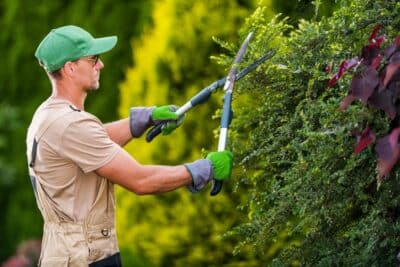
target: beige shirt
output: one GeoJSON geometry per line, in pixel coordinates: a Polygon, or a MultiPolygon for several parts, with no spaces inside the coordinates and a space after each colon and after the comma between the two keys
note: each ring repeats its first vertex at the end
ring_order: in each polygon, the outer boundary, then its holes
{"type": "Polygon", "coordinates": [[[65,112],[66,108],[73,110],[58,118],[50,125],[41,138],[38,143],[35,164],[35,174],[56,210],[57,214],[63,219],[75,221],[82,221],[89,212],[96,200],[100,182],[104,178],[97,175],[94,171],[110,162],[121,148],[110,139],[103,125],[98,118],[84,111],[77,110],[69,101],[52,98],[48,98],[36,111],[28,130],[27,137],[27,150],[28,160],[30,160],[33,141],[39,124],[58,112],[65,112]]]}

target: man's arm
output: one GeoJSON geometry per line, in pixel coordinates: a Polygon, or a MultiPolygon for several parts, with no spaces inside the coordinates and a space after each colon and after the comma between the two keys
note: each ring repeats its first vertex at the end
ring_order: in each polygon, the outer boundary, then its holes
{"type": "Polygon", "coordinates": [[[112,141],[118,144],[122,147],[128,143],[132,138],[132,134],[131,134],[129,122],[129,118],[125,118],[127,119],[122,119],[117,121],[105,124],[104,126],[109,136],[112,141]]]}
{"type": "Polygon", "coordinates": [[[192,176],[184,165],[176,166],[146,165],[142,165],[136,161],[125,151],[121,148],[112,161],[96,170],[96,173],[119,185],[139,195],[160,193],[174,190],[180,187],[192,184],[192,176]]]}

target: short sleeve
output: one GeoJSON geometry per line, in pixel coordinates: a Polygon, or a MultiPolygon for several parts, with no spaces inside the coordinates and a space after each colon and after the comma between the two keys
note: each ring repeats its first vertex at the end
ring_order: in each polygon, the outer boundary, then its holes
{"type": "Polygon", "coordinates": [[[116,155],[120,148],[117,144],[110,139],[105,129],[100,121],[90,118],[85,118],[71,123],[65,130],[61,138],[60,154],[74,162],[86,173],[93,171],[103,166],[111,161],[116,155]]]}

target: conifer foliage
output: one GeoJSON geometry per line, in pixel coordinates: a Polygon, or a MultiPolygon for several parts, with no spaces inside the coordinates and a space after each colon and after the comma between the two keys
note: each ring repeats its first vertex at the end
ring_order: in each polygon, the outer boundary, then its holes
{"type": "Polygon", "coordinates": [[[239,187],[248,188],[250,195],[241,207],[247,210],[249,220],[235,229],[231,234],[241,236],[244,241],[235,248],[238,254],[246,244],[252,245],[260,257],[271,266],[398,266],[400,219],[400,177],[398,168],[390,158],[398,156],[397,93],[397,38],[399,26],[400,5],[397,1],[377,0],[338,1],[338,8],[331,17],[318,20],[302,20],[295,30],[282,16],[270,21],[265,20],[264,11],[261,7],[248,19],[245,31],[252,30],[257,34],[252,46],[253,52],[269,49],[277,49],[276,55],[253,75],[240,84],[236,96],[242,104],[236,107],[233,123],[235,130],[234,151],[237,165],[242,166],[239,187]],[[389,133],[389,137],[377,141],[376,145],[380,159],[387,160],[386,165],[377,160],[375,152],[368,144],[389,133]],[[334,80],[342,76],[340,82],[330,81],[331,88],[325,87],[332,77],[336,73],[334,80]],[[381,184],[376,177],[386,174],[386,179],[381,184]],[[348,95],[361,99],[350,104],[348,95]],[[384,29],[387,42],[383,42],[382,33],[384,29]],[[352,71],[353,75],[341,74],[352,71]],[[380,23],[381,29],[375,28],[380,23]]]}

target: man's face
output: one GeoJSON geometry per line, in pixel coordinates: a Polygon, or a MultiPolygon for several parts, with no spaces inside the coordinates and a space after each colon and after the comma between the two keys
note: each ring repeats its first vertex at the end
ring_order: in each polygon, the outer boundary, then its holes
{"type": "Polygon", "coordinates": [[[77,66],[78,73],[79,74],[75,76],[76,80],[85,91],[93,91],[98,89],[100,85],[99,82],[100,75],[100,71],[104,66],[103,62],[100,59],[98,55],[92,55],[94,56],[89,56],[81,58],[75,62],[77,66]]]}

